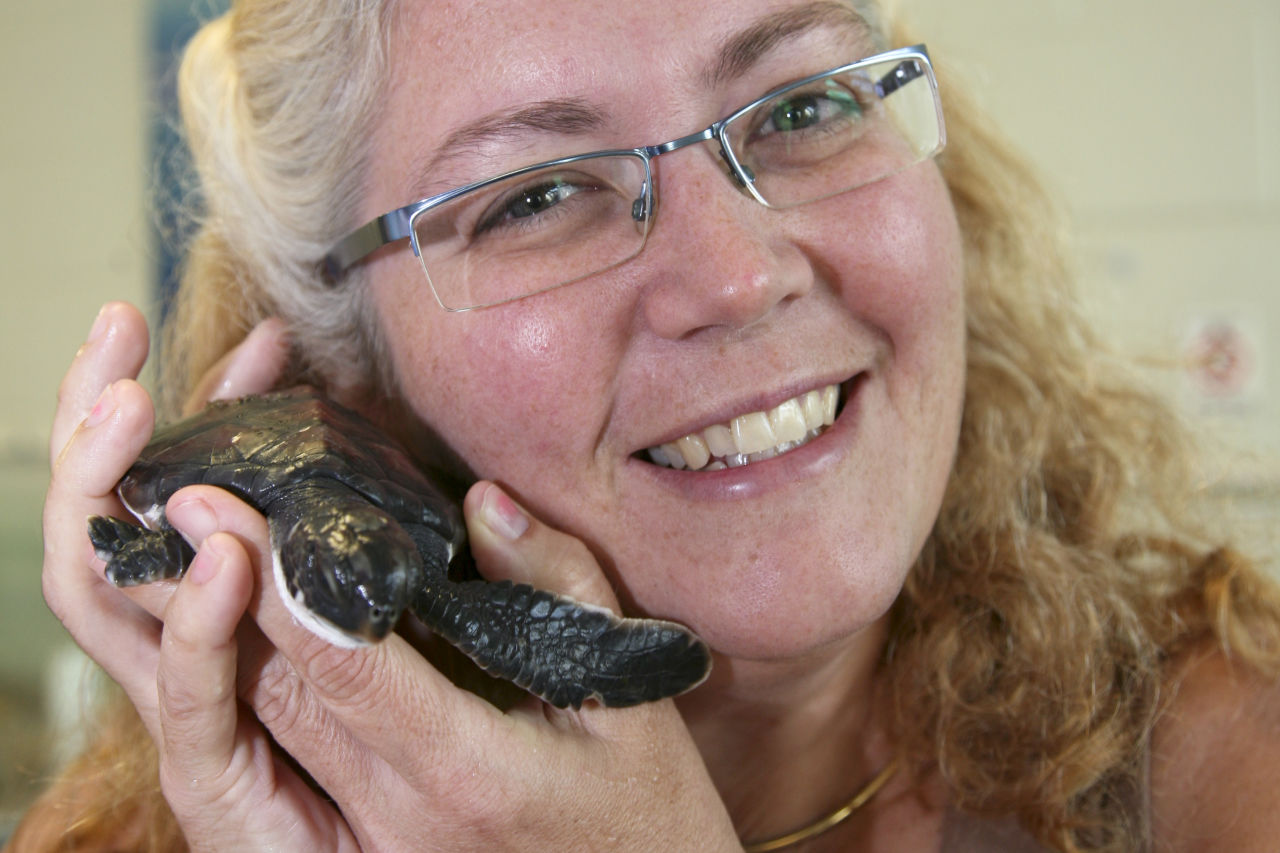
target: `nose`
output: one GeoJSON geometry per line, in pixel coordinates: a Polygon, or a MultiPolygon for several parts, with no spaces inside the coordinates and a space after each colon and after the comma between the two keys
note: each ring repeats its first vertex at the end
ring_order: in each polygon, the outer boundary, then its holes
{"type": "Polygon", "coordinates": [[[799,244],[786,233],[786,213],[768,209],[739,190],[704,146],[672,155],[654,164],[658,192],[656,216],[642,258],[646,264],[642,311],[647,327],[664,338],[677,339],[708,329],[737,330],[756,324],[781,303],[811,291],[815,273],[799,244]]]}

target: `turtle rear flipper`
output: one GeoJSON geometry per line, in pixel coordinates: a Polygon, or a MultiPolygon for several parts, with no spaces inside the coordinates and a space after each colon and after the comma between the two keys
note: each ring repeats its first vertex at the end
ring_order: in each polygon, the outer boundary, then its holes
{"type": "Polygon", "coordinates": [[[107,562],[105,573],[108,580],[117,586],[131,586],[182,576],[195,553],[178,532],[171,528],[151,530],[107,516],[92,516],[88,523],[89,536],[98,557],[107,562]]]}
{"type": "Polygon", "coordinates": [[[699,684],[710,670],[710,652],[703,642],[681,625],[660,620],[619,618],[612,612],[523,584],[471,581],[433,584],[419,597],[415,611],[421,620],[492,675],[506,679],[557,707],[578,707],[592,697],[609,707],[625,707],[678,695],[699,684]]]}

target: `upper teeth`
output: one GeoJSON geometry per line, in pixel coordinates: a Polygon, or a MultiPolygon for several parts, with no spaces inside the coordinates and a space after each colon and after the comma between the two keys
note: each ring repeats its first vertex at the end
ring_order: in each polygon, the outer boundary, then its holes
{"type": "Polygon", "coordinates": [[[771,410],[754,412],[738,416],[728,423],[714,425],[671,442],[647,449],[653,463],[668,467],[697,470],[720,470],[770,458],[805,444],[834,422],[838,399],[838,386],[831,385],[788,400],[771,410]]]}

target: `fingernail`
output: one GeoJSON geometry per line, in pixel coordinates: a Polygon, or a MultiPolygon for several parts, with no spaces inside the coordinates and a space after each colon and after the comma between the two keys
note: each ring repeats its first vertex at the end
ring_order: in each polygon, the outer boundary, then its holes
{"type": "Polygon", "coordinates": [[[109,384],[104,388],[95,404],[85,419],[85,426],[94,427],[99,425],[109,418],[116,408],[116,402],[113,390],[113,386],[109,384]]]}
{"type": "Polygon", "coordinates": [[[108,313],[108,305],[104,305],[99,311],[92,325],[85,343],[93,343],[102,337],[106,332],[109,326],[108,313]]]}
{"type": "Polygon", "coordinates": [[[189,582],[196,585],[205,585],[217,575],[223,563],[223,556],[215,541],[205,541],[197,551],[186,572],[185,579],[189,582]]]}
{"type": "Polygon", "coordinates": [[[174,499],[166,507],[166,517],[190,542],[202,542],[218,530],[217,516],[208,503],[198,498],[174,499]]]}
{"type": "Polygon", "coordinates": [[[510,540],[518,539],[529,527],[529,519],[516,503],[498,486],[490,486],[484,497],[482,505],[485,523],[498,534],[510,540]]]}

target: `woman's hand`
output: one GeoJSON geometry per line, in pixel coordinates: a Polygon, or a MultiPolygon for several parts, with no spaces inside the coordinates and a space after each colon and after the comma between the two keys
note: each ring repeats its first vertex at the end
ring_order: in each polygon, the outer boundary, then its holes
{"type": "MultiPolygon", "coordinates": [[[[204,541],[197,562],[216,545],[207,569],[231,589],[251,588],[248,609],[271,648],[240,655],[238,689],[260,722],[334,800],[364,850],[607,849],[739,849],[727,815],[678,712],[670,701],[623,710],[558,711],[532,699],[507,714],[455,687],[398,634],[374,646],[351,650],[334,647],[298,626],[278,598],[271,580],[266,526],[261,516],[230,494],[215,488],[194,486],[170,502],[169,520],[192,541],[204,541]]],[[[161,657],[163,753],[219,798],[208,803],[209,814],[242,813],[250,784],[242,776],[254,767],[233,732],[246,724],[234,711],[228,686],[233,655],[215,649],[220,636],[175,646],[171,669],[161,657]],[[219,782],[222,767],[237,771],[219,782]]],[[[597,604],[617,606],[596,561],[579,541],[549,528],[522,512],[496,484],[474,485],[464,505],[474,556],[485,575],[529,582],[597,604]]],[[[194,563],[165,615],[167,634],[199,633],[216,602],[180,598],[203,574],[194,563]]],[[[250,840],[223,834],[227,849],[250,840]]],[[[214,820],[220,832],[229,822],[214,820]]]]}
{"type": "MultiPolygon", "coordinates": [[[[272,733],[336,800],[365,849],[480,850],[739,849],[727,814],[673,702],[667,701],[624,710],[596,708],[560,711],[531,699],[507,714],[450,684],[402,638],[394,635],[376,646],[353,650],[335,648],[298,628],[270,589],[255,604],[256,621],[289,662],[289,667],[257,673],[246,696],[272,733]]],[[[486,577],[524,581],[616,610],[617,602],[595,559],[579,541],[545,526],[525,513],[498,486],[484,481],[471,488],[464,505],[473,554],[486,577]]]]}
{"type": "MultiPolygon", "coordinates": [[[[145,326],[132,308],[108,306],[108,334],[97,336],[81,351],[64,381],[53,439],[55,471],[46,508],[45,596],[74,637],[124,686],[159,745],[163,791],[193,845],[199,849],[241,849],[272,843],[374,849],[738,849],[731,824],[681,719],[670,701],[624,710],[557,711],[532,700],[507,714],[452,686],[400,636],[353,651],[333,647],[299,627],[278,600],[271,580],[268,533],[262,516],[224,490],[208,487],[184,488],[167,505],[168,519],[198,550],[183,582],[119,591],[105,582],[83,531],[88,514],[122,512],[110,491],[147,439],[153,420],[150,402],[132,379],[146,354],[145,326]],[[339,807],[309,789],[272,744],[283,746],[339,807]]],[[[476,561],[487,577],[522,580],[604,606],[618,606],[594,558],[580,542],[532,520],[492,483],[474,486],[464,507],[476,561]]],[[[259,328],[204,386],[226,396],[264,390],[277,372],[262,365],[280,357],[279,327],[259,328]]]]}
{"type": "MultiPolygon", "coordinates": [[[[127,515],[114,494],[114,486],[148,440],[155,418],[150,398],[135,380],[149,349],[145,321],[134,307],[117,302],[104,308],[60,386],[51,439],[51,480],[45,506],[43,587],[47,602],[75,639],[124,689],[159,747],[163,792],[196,849],[245,849],[244,843],[284,846],[312,843],[321,849],[354,848],[353,837],[334,807],[311,790],[284,762],[250,712],[240,710],[234,691],[238,651],[269,657],[267,642],[248,625],[236,633],[255,580],[248,573],[220,572],[221,564],[242,547],[240,540],[222,533],[205,542],[182,584],[162,583],[122,592],[106,581],[86,534],[86,519],[93,514],[127,515]],[[232,756],[217,768],[201,762],[212,753],[232,756]],[[218,713],[211,713],[203,700],[219,690],[218,713]],[[230,798],[218,786],[241,785],[230,798]]],[[[265,391],[280,373],[286,353],[281,323],[265,322],[205,377],[203,395],[188,402],[191,410],[204,404],[203,396],[223,397],[265,391]]]]}

